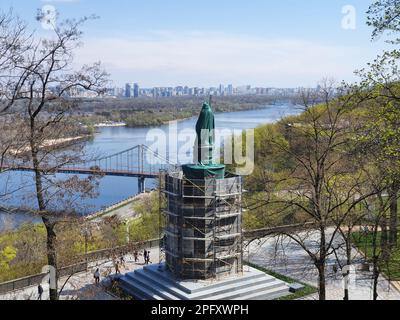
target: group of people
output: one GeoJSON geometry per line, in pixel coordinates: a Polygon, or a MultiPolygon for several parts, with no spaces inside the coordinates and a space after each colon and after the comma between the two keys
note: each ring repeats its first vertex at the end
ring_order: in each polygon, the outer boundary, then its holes
{"type": "MultiPolygon", "coordinates": [[[[151,264],[150,256],[151,252],[145,249],[143,252],[144,264],[149,265],[147,264],[151,264]]],[[[120,264],[124,265],[125,263],[124,257],[121,257],[120,260],[115,262],[115,272],[116,274],[120,274],[120,264]]],[[[95,284],[98,285],[100,282],[100,270],[98,267],[93,274],[95,280],[95,284]]],[[[44,292],[43,288],[40,283],[38,286],[38,300],[42,300],[43,290],[44,292]]],[[[134,254],[135,263],[139,262],[139,254],[137,250],[136,251],[135,249],[134,254]]]]}
{"type": "MultiPolygon", "coordinates": [[[[146,250],[146,248],[143,252],[144,264],[146,264],[147,265],[151,263],[150,258],[150,256],[151,252],[146,250]]],[[[135,250],[134,253],[134,257],[135,263],[138,263],[139,261],[139,254],[137,250],[135,250]]]]}
{"type": "MultiPolygon", "coordinates": [[[[120,266],[121,264],[124,265],[125,263],[124,257],[122,257],[121,256],[120,261],[116,261],[114,265],[115,265],[115,274],[121,274],[120,270],[120,266]]],[[[151,264],[150,256],[151,252],[145,249],[143,252],[144,264],[149,265],[147,264],[151,264]]],[[[95,285],[96,283],[96,285],[100,283],[100,271],[98,267],[94,273],[95,285]]],[[[139,254],[137,250],[135,250],[134,253],[134,257],[135,263],[139,262],[139,254]]]]}

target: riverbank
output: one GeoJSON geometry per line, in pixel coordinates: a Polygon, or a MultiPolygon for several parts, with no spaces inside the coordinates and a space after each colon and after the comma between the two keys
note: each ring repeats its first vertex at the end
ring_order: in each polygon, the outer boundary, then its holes
{"type": "Polygon", "coordinates": [[[104,123],[99,123],[94,125],[95,128],[99,128],[114,127],[124,127],[128,125],[124,122],[106,122],[104,123]]]}
{"type": "MultiPolygon", "coordinates": [[[[79,136],[66,138],[52,139],[45,140],[40,146],[39,148],[45,150],[51,148],[67,146],[73,142],[84,141],[89,139],[92,138],[92,135],[81,135],[79,136]]],[[[31,151],[31,147],[30,146],[26,146],[16,150],[18,149],[11,149],[9,150],[9,154],[13,156],[17,156],[26,154],[31,151]]]]}
{"type": "Polygon", "coordinates": [[[136,195],[129,198],[113,205],[90,215],[85,218],[91,222],[100,222],[107,218],[116,217],[121,221],[134,219],[140,217],[140,215],[134,211],[134,205],[146,198],[151,197],[151,193],[144,193],[142,194],[136,195]]]}
{"type": "MultiPolygon", "coordinates": [[[[114,123],[124,123],[129,128],[152,127],[162,125],[172,121],[189,119],[199,114],[202,104],[208,98],[202,97],[165,97],[163,98],[151,98],[121,99],[110,101],[93,101],[83,103],[80,108],[83,113],[77,118],[80,122],[89,127],[98,127],[99,124],[108,124],[101,127],[115,126],[114,123]]],[[[235,112],[261,109],[268,105],[273,105],[277,103],[289,103],[288,99],[266,96],[228,96],[224,97],[213,97],[212,106],[215,113],[235,112]]]]}

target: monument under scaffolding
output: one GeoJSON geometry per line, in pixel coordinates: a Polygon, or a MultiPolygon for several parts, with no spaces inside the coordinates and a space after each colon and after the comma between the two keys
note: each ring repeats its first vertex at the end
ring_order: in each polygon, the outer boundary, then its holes
{"type": "Polygon", "coordinates": [[[166,203],[162,211],[165,218],[162,243],[165,254],[165,262],[160,261],[158,265],[148,266],[120,278],[120,288],[137,299],[150,300],[198,300],[265,299],[271,299],[288,294],[289,288],[285,283],[252,268],[243,266],[242,211],[242,177],[226,173],[224,165],[214,164],[213,157],[215,121],[210,105],[205,102],[196,125],[197,138],[194,155],[195,164],[185,165],[175,171],[160,174],[160,192],[165,195],[166,203]]]}
{"type": "Polygon", "coordinates": [[[215,279],[243,272],[242,255],[242,229],[241,225],[242,201],[242,177],[229,176],[222,178],[208,178],[201,180],[189,180],[180,172],[165,175],[164,193],[167,199],[167,204],[164,212],[166,216],[165,241],[166,265],[177,278],[184,279],[215,279]]]}

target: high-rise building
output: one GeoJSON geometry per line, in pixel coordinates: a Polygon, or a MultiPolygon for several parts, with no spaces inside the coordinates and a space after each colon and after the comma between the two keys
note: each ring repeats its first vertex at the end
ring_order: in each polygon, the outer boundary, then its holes
{"type": "Polygon", "coordinates": [[[219,89],[219,95],[223,96],[225,92],[225,90],[224,85],[220,84],[219,89]]]}
{"type": "Polygon", "coordinates": [[[136,83],[134,83],[133,88],[133,94],[134,98],[138,98],[139,96],[139,89],[140,89],[138,84],[136,83]]]}
{"type": "Polygon", "coordinates": [[[126,98],[130,98],[131,96],[131,90],[132,88],[130,84],[128,82],[125,87],[125,96],[126,98]]]}
{"type": "Polygon", "coordinates": [[[233,85],[231,84],[229,84],[227,90],[228,95],[233,95],[233,85]]]}

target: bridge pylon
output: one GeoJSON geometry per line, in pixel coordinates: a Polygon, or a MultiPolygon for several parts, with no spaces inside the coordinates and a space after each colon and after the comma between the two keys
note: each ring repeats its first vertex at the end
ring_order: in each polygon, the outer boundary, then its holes
{"type": "Polygon", "coordinates": [[[144,178],[143,176],[138,178],[138,193],[140,194],[145,192],[145,179],[146,181],[145,176],[144,178]]]}

